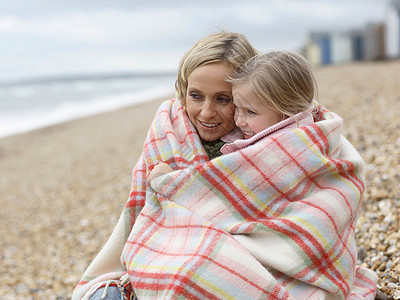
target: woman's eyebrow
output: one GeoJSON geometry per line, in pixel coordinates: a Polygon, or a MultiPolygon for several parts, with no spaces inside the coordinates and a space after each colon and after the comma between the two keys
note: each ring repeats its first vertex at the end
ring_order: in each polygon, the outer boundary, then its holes
{"type": "Polygon", "coordinates": [[[200,89],[192,86],[188,86],[188,90],[194,91],[192,90],[199,91],[200,91],[200,89]]]}

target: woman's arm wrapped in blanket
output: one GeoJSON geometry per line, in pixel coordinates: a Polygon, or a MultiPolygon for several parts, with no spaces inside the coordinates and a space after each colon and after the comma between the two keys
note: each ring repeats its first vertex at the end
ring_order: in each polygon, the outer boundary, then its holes
{"type": "Polygon", "coordinates": [[[169,100],[161,104],[148,131],[143,151],[133,171],[131,191],[117,225],[109,239],[100,252],[92,262],[86,271],[78,285],[74,290],[73,299],[81,299],[86,292],[97,283],[119,278],[127,273],[123,263],[120,258],[124,246],[134,224],[145,203],[146,196],[149,192],[149,185],[147,181],[147,176],[154,166],[161,162],[168,163],[173,169],[181,169],[191,165],[207,161],[208,157],[204,150],[193,126],[190,122],[185,112],[181,101],[169,100]]]}

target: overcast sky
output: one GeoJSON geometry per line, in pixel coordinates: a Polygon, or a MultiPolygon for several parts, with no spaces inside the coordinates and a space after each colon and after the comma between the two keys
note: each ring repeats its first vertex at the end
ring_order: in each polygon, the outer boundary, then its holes
{"type": "Polygon", "coordinates": [[[273,49],[298,49],[304,44],[308,32],[312,30],[332,30],[360,28],[370,22],[384,21],[387,0],[200,0],[196,1],[188,0],[142,0],[12,0],[0,2],[0,81],[41,76],[51,76],[96,73],[125,72],[149,70],[176,70],[180,58],[189,47],[202,36],[223,28],[245,34],[255,47],[262,51],[273,49]]]}

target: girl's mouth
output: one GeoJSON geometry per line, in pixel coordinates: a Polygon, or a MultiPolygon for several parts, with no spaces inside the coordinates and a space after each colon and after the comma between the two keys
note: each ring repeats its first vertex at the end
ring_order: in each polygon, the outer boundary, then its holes
{"type": "Polygon", "coordinates": [[[255,135],[255,132],[251,131],[246,131],[242,129],[242,131],[246,138],[249,138],[255,135]]]}

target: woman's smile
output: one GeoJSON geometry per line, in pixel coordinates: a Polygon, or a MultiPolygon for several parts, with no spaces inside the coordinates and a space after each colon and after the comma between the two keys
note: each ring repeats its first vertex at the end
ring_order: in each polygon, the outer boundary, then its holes
{"type": "Polygon", "coordinates": [[[209,128],[211,129],[216,127],[222,124],[221,122],[219,123],[213,123],[203,122],[199,120],[199,123],[204,126],[204,127],[209,128]]]}

